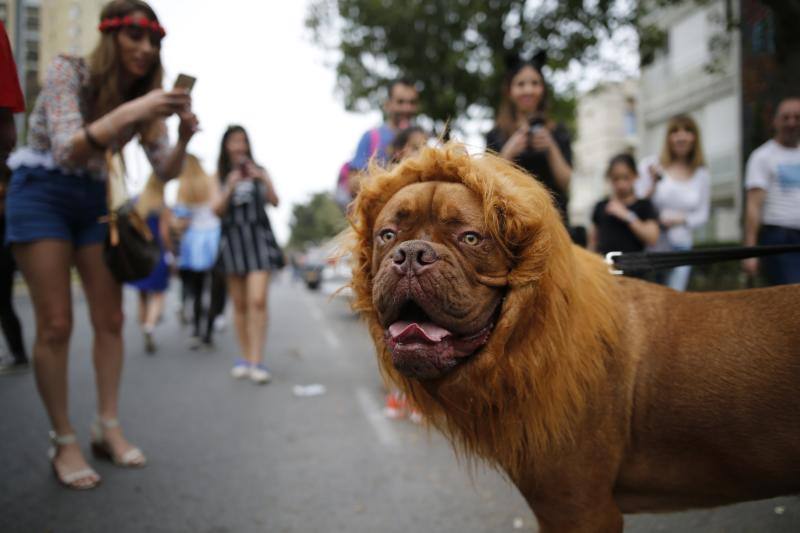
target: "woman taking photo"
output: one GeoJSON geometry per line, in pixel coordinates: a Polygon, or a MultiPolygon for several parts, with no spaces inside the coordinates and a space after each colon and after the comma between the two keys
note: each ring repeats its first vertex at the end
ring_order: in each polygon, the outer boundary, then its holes
{"type": "Polygon", "coordinates": [[[254,383],[265,384],[272,378],[262,360],[267,327],[267,306],[270,271],[283,267],[283,256],[273,234],[265,205],[278,206],[278,199],[268,172],[253,161],[251,146],[246,131],[240,126],[230,126],[223,135],[218,163],[219,191],[214,207],[222,222],[220,246],[220,266],[227,276],[228,292],[234,307],[234,322],[242,356],[230,371],[234,378],[249,377],[254,383]]]}
{"type": "Polygon", "coordinates": [[[98,485],[100,478],[84,459],[68,414],[67,359],[72,323],[70,267],[76,265],[87,301],[94,335],[93,355],[98,397],[97,416],[92,429],[92,450],[122,467],[142,467],[146,461],[144,454],[124,437],[118,419],[118,400],[123,360],[121,285],[116,282],[103,260],[103,243],[108,228],[98,220],[107,213],[105,180],[107,176],[106,150],[119,150],[136,135],[145,150],[156,173],[163,181],[175,176],[181,168],[186,148],[198,125],[185,91],[163,91],[160,46],[164,31],[152,9],[141,0],[113,0],[101,10],[100,41],[89,58],[58,56],[48,70],[42,88],[30,117],[28,147],[11,157],[10,166],[14,169],[7,196],[7,236],[30,291],[36,319],[36,332],[33,355],[37,386],[51,422],[52,466],[57,479],[68,488],[87,489],[98,485]],[[179,114],[178,144],[170,149],[164,119],[174,114],[179,114]]]}
{"type": "Polygon", "coordinates": [[[547,116],[548,91],[541,69],[544,62],[544,54],[539,54],[530,61],[515,56],[508,59],[503,88],[503,98],[499,107],[494,127],[486,136],[487,148],[496,152],[502,157],[515,163],[541,182],[552,192],[565,224],[568,223],[567,205],[571,173],[571,146],[568,132],[564,126],[556,123],[547,116]]]}
{"type": "MultiPolygon", "coordinates": [[[[637,196],[651,200],[658,212],[661,231],[657,249],[667,251],[691,250],[693,243],[693,230],[705,224],[709,218],[710,204],[710,175],[706,167],[699,128],[689,115],[677,115],[668,122],[666,135],[660,156],[643,159],[640,165],[640,179],[636,181],[637,196]]],[[[658,281],[676,290],[683,291],[687,288],[692,266],[683,266],[658,273],[658,281]]]]}

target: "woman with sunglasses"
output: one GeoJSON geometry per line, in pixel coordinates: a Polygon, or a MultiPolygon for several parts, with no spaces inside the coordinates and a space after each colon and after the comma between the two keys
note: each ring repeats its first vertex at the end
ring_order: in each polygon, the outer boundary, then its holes
{"type": "Polygon", "coordinates": [[[97,416],[91,428],[92,451],[122,467],[143,467],[146,462],[144,454],[124,437],[117,416],[123,356],[121,288],[105,265],[102,254],[107,227],[98,222],[106,213],[106,151],[118,151],[136,135],[157,174],[164,181],[176,176],[182,167],[187,145],[198,127],[188,94],[180,90],[163,91],[160,45],[165,32],[150,6],[141,0],[112,0],[101,10],[100,41],[87,59],[59,55],[50,67],[30,118],[27,147],[11,156],[9,162],[13,172],[8,192],[7,237],[30,291],[36,319],[36,332],[33,355],[36,383],[51,423],[51,457],[54,474],[63,485],[75,489],[91,489],[100,482],[100,476],[86,463],[68,415],[67,358],[73,319],[70,284],[70,267],[76,266],[86,298],[93,331],[93,355],[98,399],[97,416]],[[169,147],[165,119],[175,113],[180,117],[177,145],[169,147]]]}

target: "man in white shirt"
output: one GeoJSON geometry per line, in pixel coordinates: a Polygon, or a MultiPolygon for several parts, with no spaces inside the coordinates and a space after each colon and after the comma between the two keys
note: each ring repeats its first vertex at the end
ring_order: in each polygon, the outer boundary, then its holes
{"type": "MultiPolygon", "coordinates": [[[[800,97],[790,97],[782,100],[777,109],[773,124],[775,131],[774,137],[752,152],[747,163],[745,181],[747,203],[744,242],[745,246],[800,244],[800,97]]],[[[800,283],[800,253],[772,255],[760,259],[748,259],[743,262],[743,268],[749,275],[755,275],[760,266],[770,285],[800,283]]]]}

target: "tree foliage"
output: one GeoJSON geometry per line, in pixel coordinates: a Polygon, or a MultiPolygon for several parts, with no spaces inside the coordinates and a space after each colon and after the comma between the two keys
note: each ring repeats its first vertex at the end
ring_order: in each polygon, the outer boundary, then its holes
{"type": "Polygon", "coordinates": [[[308,243],[318,243],[336,235],[345,228],[347,224],[343,214],[328,192],[319,192],[314,194],[306,204],[295,204],[292,209],[290,228],[291,233],[288,246],[295,249],[304,247],[308,243]]]}
{"type": "Polygon", "coordinates": [[[387,81],[403,75],[420,83],[422,112],[436,122],[474,117],[499,104],[506,56],[510,52],[533,53],[539,50],[547,50],[549,72],[564,71],[574,61],[585,63],[598,59],[598,44],[620,28],[633,26],[641,15],[638,2],[634,0],[409,0],[401,3],[388,0],[311,0],[306,22],[316,43],[339,52],[336,66],[337,82],[348,110],[380,107],[387,81]]]}

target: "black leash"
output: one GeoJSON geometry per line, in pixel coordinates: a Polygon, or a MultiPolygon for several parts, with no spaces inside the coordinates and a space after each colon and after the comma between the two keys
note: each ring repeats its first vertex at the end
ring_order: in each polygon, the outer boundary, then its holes
{"type": "Polygon", "coordinates": [[[706,264],[722,261],[741,259],[793,252],[800,252],[800,245],[771,245],[767,246],[737,247],[685,251],[663,252],[634,252],[630,253],[610,252],[606,254],[605,261],[610,267],[612,273],[618,275],[628,272],[636,272],[677,267],[678,266],[706,264]]]}

